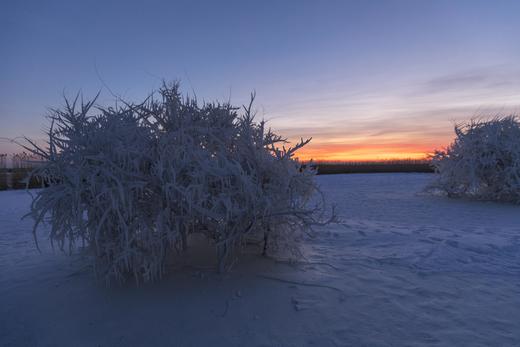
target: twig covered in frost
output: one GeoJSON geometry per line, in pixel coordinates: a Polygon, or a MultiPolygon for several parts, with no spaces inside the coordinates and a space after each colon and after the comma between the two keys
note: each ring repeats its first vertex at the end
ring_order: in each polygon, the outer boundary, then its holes
{"type": "Polygon", "coordinates": [[[240,115],[239,109],[228,104],[211,103],[200,105],[193,99],[181,97],[177,84],[163,86],[156,98],[154,94],[138,105],[120,101],[115,107],[94,107],[94,101],[66,101],[65,108],[52,111],[47,148],[43,148],[30,141],[26,148],[46,159],[32,174],[42,178],[48,187],[38,192],[31,205],[31,214],[35,220],[35,229],[41,221],[48,220],[51,226],[50,240],[61,248],[67,247],[71,252],[78,241],[84,243],[93,255],[96,272],[101,278],[123,280],[130,276],[139,281],[151,281],[161,277],[172,252],[181,252],[188,247],[189,235],[202,233],[215,244],[220,270],[226,269],[249,238],[264,239],[264,251],[284,248],[295,249],[296,236],[313,225],[333,220],[335,216],[324,218],[321,200],[315,207],[310,206],[313,195],[318,191],[312,168],[302,166],[294,157],[295,152],[310,141],[302,140],[289,150],[283,146],[287,141],[266,128],[265,121],[255,122],[252,108],[254,93],[249,104],[240,115]]]}
{"type": "Polygon", "coordinates": [[[460,124],[455,127],[456,138],[453,143],[444,150],[435,152],[432,158],[432,163],[439,175],[436,181],[430,188],[439,189],[451,197],[466,197],[484,200],[492,200],[516,203],[520,203],[520,123],[516,115],[506,117],[497,117],[490,120],[473,120],[468,123],[460,124]]]}

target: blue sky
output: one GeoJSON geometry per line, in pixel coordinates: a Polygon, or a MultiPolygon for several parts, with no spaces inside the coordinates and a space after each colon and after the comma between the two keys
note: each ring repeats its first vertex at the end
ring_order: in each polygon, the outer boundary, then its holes
{"type": "MultiPolygon", "coordinates": [[[[0,137],[14,137],[22,135],[39,138],[46,125],[44,117],[48,107],[61,106],[63,94],[72,96],[80,89],[87,98],[102,90],[100,104],[111,104],[114,98],[105,87],[129,100],[138,101],[161,84],[161,79],[180,80],[185,92],[196,93],[200,100],[230,100],[236,104],[246,103],[251,91],[256,90],[258,115],[269,120],[274,129],[291,138],[312,136],[314,140],[305,155],[333,159],[386,158],[400,156],[415,156],[446,144],[452,136],[453,122],[488,113],[519,111],[520,102],[520,1],[500,1],[174,1],[164,2],[22,1],[3,4],[0,16],[0,45],[2,49],[0,69],[0,137]]],[[[0,143],[0,152],[12,152],[18,149],[4,141],[0,143]]]]}

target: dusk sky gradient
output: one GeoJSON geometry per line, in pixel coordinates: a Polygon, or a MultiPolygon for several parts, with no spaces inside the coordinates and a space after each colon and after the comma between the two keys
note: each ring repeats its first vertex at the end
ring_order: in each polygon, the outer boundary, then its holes
{"type": "MultiPolygon", "coordinates": [[[[63,105],[63,95],[72,96],[81,89],[86,99],[102,91],[98,104],[113,104],[114,98],[106,88],[131,101],[140,101],[161,84],[161,79],[181,81],[182,91],[192,94],[194,90],[199,100],[230,100],[234,104],[247,103],[251,91],[256,90],[258,117],[267,119],[274,130],[292,139],[313,137],[313,141],[301,155],[304,159],[353,160],[419,157],[448,144],[453,137],[453,122],[496,113],[511,113],[520,111],[520,1],[497,1],[151,1],[98,2],[84,1],[12,1],[3,3],[0,15],[0,137],[12,138],[23,135],[40,139],[47,123],[44,117],[48,108],[63,105]]],[[[0,153],[20,151],[12,144],[0,140],[0,153]]]]}

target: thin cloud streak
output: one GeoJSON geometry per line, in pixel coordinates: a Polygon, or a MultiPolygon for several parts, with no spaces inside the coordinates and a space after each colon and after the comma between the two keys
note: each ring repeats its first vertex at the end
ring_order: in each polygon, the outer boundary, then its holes
{"type": "Polygon", "coordinates": [[[359,94],[351,100],[335,100],[326,94],[322,99],[317,97],[288,106],[285,110],[288,115],[276,117],[271,121],[271,126],[292,139],[303,137],[313,137],[312,143],[306,148],[302,150],[301,157],[319,159],[344,157],[343,159],[378,157],[378,158],[395,157],[401,149],[403,157],[414,157],[425,156],[437,148],[445,147],[453,137],[453,128],[455,124],[473,118],[512,114],[517,114],[520,109],[520,74],[515,70],[500,66],[475,69],[470,73],[466,71],[432,78],[403,87],[369,94],[359,94]]]}

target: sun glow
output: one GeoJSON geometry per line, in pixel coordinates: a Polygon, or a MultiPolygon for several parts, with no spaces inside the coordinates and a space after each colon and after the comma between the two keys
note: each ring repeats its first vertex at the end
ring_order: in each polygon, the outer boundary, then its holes
{"type": "Polygon", "coordinates": [[[297,156],[301,160],[309,160],[340,161],[368,161],[385,160],[408,159],[416,159],[414,160],[427,159],[434,149],[441,146],[424,146],[408,144],[374,145],[355,145],[333,144],[311,144],[299,151],[297,156]]]}

